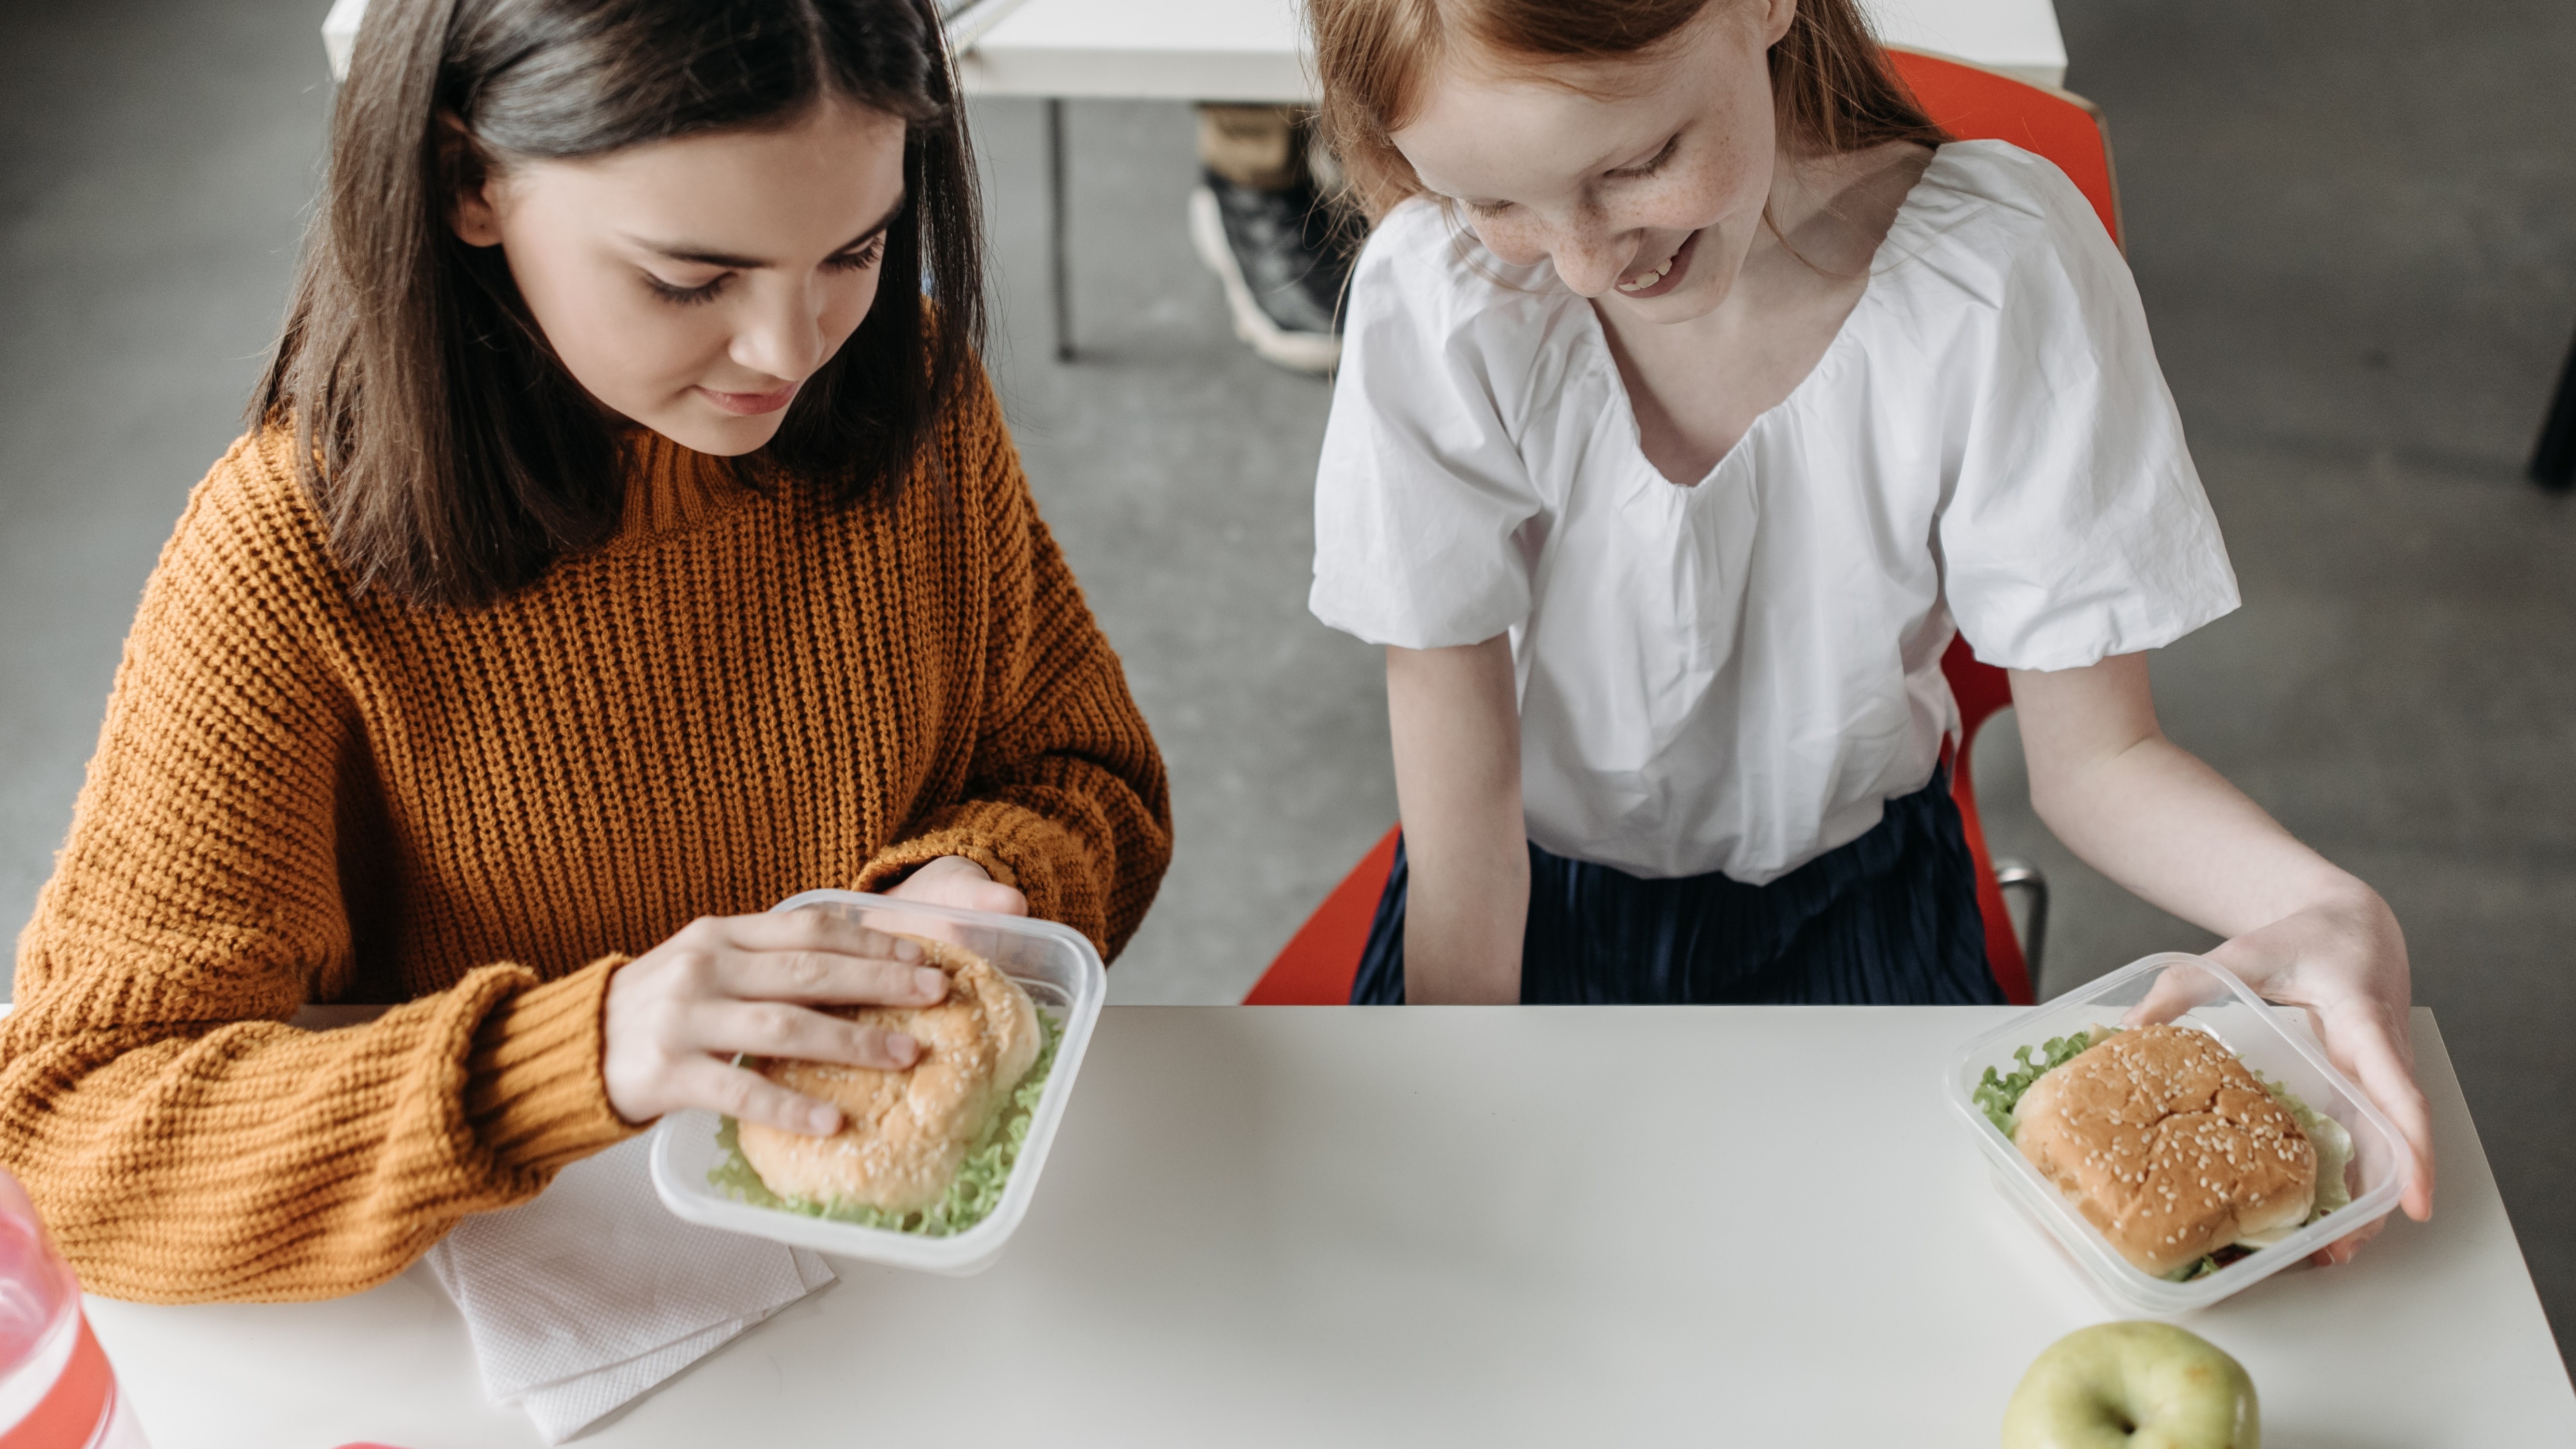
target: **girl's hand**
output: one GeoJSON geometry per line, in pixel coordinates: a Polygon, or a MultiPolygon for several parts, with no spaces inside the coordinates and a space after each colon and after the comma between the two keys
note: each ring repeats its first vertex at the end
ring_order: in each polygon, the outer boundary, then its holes
{"type": "Polygon", "coordinates": [[[798,1133],[827,1136],[842,1124],[839,1110],[732,1063],[737,1053],[816,1060],[882,1070],[905,1070],[917,1059],[919,1046],[908,1034],[869,1028],[809,1008],[808,1003],[929,1007],[946,997],[948,977],[924,961],[918,945],[817,910],[696,920],[656,948],[614,972],[604,1010],[603,1078],[611,1108],[628,1123],[642,1124],[673,1110],[696,1107],[798,1133]]]}
{"type": "MultiPolygon", "coordinates": [[[[2013,671],[2012,682],[2035,807],[2045,822],[2078,856],[2147,901],[2229,939],[2208,954],[2267,999],[2308,1008],[2327,1054],[2395,1124],[2410,1150],[2415,1170],[2401,1206],[2418,1221],[2429,1217],[2434,1177],[2429,1108],[2412,1078],[2406,945],[2392,912],[2374,891],[2300,842],[2208,766],[2168,740],[2157,724],[2145,657],[2134,653],[2059,672],[2013,671]]],[[[2167,972],[2139,1014],[2143,1020],[2170,1020],[2197,1003],[2190,973],[2167,972]]],[[[2364,1229],[2318,1255],[2328,1263],[2348,1260],[2372,1231],[2364,1229]]]]}
{"type": "Polygon", "coordinates": [[[1029,906],[1023,893],[1011,886],[995,882],[983,867],[971,859],[959,856],[942,856],[925,863],[884,894],[892,898],[978,910],[998,914],[1027,916],[1029,906]]]}
{"type": "MultiPolygon", "coordinates": [[[[2400,1206],[2419,1222],[2429,1217],[2434,1176],[2428,1103],[2413,1081],[2409,1020],[2410,986],[2405,944],[2392,913],[2376,894],[2354,882],[2350,891],[2225,942],[2206,954],[2268,1000],[2307,1008],[2328,1056],[2396,1125],[2410,1152],[2414,1172],[2400,1206]]],[[[2168,971],[2129,1017],[2138,1024],[2170,1021],[2225,992],[2203,972],[2168,971]]],[[[2384,1225],[2384,1218],[2330,1245],[2314,1257],[2321,1266],[2346,1262],[2384,1225]]]]}
{"type": "MultiPolygon", "coordinates": [[[[2329,1059],[2358,1084],[2397,1127],[2413,1155],[2413,1175],[2400,1206],[2418,1222],[2429,1218],[2435,1179],[2429,1106],[2413,1078],[2409,1028],[2410,980],[2406,948],[2394,915],[2376,894],[2363,888],[2352,894],[2313,906],[2228,941],[2206,954],[2268,999],[2309,1009],[2329,1059]]],[[[2382,1224],[2377,1222],[2318,1253],[2319,1263],[2347,1262],[2382,1224]]]]}

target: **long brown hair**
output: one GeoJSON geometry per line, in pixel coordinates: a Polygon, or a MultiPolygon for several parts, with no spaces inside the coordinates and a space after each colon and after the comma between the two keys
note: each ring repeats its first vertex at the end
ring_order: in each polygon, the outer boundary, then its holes
{"type": "Polygon", "coordinates": [[[939,415],[969,376],[984,333],[980,221],[974,165],[933,0],[374,0],[334,111],[329,174],[274,357],[250,408],[253,426],[293,425],[307,485],[326,521],[335,557],[364,586],[429,606],[479,605],[535,581],[556,558],[606,542],[622,519],[625,488],[617,428],[561,365],[523,305],[499,249],[466,246],[446,222],[458,188],[477,166],[587,157],[686,135],[791,124],[828,96],[881,109],[906,119],[904,209],[887,231],[882,284],[865,322],[800,390],[773,441],[734,467],[748,487],[809,478],[844,508],[897,490],[932,446],[939,415]],[[461,122],[468,145],[441,144],[442,116],[461,122]]]}
{"type": "MultiPolygon", "coordinates": [[[[1731,4],[1738,0],[1309,0],[1322,91],[1321,124],[1361,207],[1372,219],[1425,188],[1390,137],[1410,120],[1428,68],[1462,41],[1495,55],[1516,60],[1597,62],[1635,55],[1666,43],[1712,3],[1731,4]]],[[[1798,0],[1791,28],[1768,52],[1768,66],[1779,124],[1792,145],[1809,154],[1838,155],[1896,140],[1936,146],[1949,139],[1898,80],[1854,0],[1798,0]]]]}

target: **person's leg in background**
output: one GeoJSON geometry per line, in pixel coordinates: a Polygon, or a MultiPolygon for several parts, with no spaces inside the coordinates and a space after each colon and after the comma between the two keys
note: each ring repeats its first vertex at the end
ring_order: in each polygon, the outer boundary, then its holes
{"type": "Polygon", "coordinates": [[[1358,233],[1327,198],[1331,187],[1319,183],[1310,153],[1311,113],[1294,106],[1208,104],[1199,105],[1202,184],[1193,194],[1189,215],[1193,243],[1203,262],[1222,282],[1237,335],[1266,360],[1297,371],[1325,372],[1337,365],[1340,346],[1338,311],[1358,233]]]}

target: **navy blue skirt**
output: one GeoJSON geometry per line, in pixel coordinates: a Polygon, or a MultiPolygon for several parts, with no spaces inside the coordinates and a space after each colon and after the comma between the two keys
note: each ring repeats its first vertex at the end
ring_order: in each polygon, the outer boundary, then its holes
{"type": "MultiPolygon", "coordinates": [[[[1925,790],[1886,802],[1884,818],[1874,829],[1761,887],[1716,875],[1648,880],[1530,846],[1531,897],[1523,944],[1521,1001],[1533,1004],[2005,1004],[1986,960],[1971,857],[1944,767],[1925,790]]],[[[1404,1000],[1403,933],[1409,865],[1401,840],[1350,997],[1354,1004],[1399,1004],[1404,1000]]]]}

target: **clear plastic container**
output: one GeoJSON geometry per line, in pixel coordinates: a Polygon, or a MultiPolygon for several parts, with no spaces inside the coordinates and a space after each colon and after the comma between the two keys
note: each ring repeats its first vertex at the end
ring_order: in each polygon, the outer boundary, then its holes
{"type": "Polygon", "coordinates": [[[2395,1126],[2324,1055],[2296,1011],[2271,1006],[2226,969],[2197,956],[2167,952],[2143,959],[2021,1015],[1964,1045],[1944,1073],[1943,1089],[1959,1119],[1991,1160],[2006,1194],[2047,1230],[2088,1275],[2104,1300],[2120,1311],[2143,1316],[2177,1316],[2216,1304],[2384,1216],[2399,1202],[2413,1163],[2395,1126]],[[2156,1278],[2131,1265],[2056,1186],[2040,1174],[1971,1099],[1987,1068],[2015,1071],[2014,1050],[2099,1025],[2131,1027],[2159,1022],[2205,1031],[2234,1051],[2248,1066],[2286,1087],[2316,1112],[2340,1122],[2353,1138],[2354,1154],[2347,1175],[2353,1201],[2280,1242],[2186,1284],[2156,1278]],[[2153,1015],[2142,1012],[2154,994],[2153,1015]]]}
{"type": "Polygon", "coordinates": [[[937,1238],[821,1218],[735,1201],[707,1180],[726,1155],[717,1145],[720,1117],[700,1110],[671,1114],[656,1128],[650,1170],[658,1195],[672,1213],[691,1222],[889,1265],[959,1276],[980,1272],[994,1262],[1028,1210],[1105,1000],[1104,965],[1086,937],[1064,925],[836,890],[819,890],[793,897],[774,908],[782,912],[811,907],[858,919],[872,928],[952,941],[983,956],[1025,988],[1035,1005],[1062,1026],[1057,1053],[1016,1163],[990,1216],[964,1232],[937,1238]]]}
{"type": "Polygon", "coordinates": [[[84,1316],[76,1275],[54,1250],[23,1187],[0,1171],[0,1444],[20,1449],[149,1449],[136,1417],[84,1316]]]}

